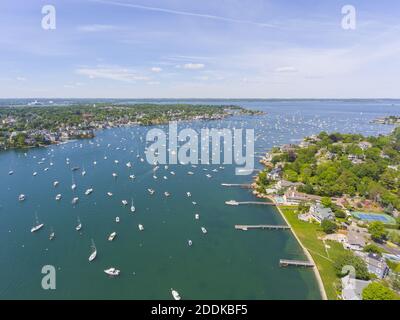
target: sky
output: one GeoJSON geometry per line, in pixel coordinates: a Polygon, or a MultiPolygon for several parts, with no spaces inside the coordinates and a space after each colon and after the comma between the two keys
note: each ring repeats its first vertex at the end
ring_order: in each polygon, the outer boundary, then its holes
{"type": "Polygon", "coordinates": [[[0,5],[0,98],[400,98],[400,1],[392,0],[189,0],[1,0],[0,5]],[[342,21],[346,14],[341,13],[344,5],[352,5],[355,9],[355,29],[343,28],[342,21]],[[55,7],[55,29],[42,28],[42,20],[48,16],[41,10],[46,4],[55,7]]]}

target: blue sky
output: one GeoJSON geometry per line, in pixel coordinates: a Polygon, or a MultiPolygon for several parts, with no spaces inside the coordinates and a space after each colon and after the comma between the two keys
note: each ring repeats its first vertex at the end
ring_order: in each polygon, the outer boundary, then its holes
{"type": "Polygon", "coordinates": [[[378,97],[400,98],[400,2],[396,0],[295,0],[52,0],[2,0],[0,6],[0,98],[24,97],[143,98],[368,98],[378,97]],[[48,3],[56,7],[56,30],[45,30],[41,28],[42,7],[48,3]],[[341,27],[342,7],[351,3],[356,9],[356,30],[345,30],[341,27]]]}

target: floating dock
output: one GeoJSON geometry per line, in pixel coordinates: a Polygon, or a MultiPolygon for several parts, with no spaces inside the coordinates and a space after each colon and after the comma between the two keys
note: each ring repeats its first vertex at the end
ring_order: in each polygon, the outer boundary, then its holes
{"type": "Polygon", "coordinates": [[[226,201],[225,204],[230,205],[236,205],[234,206],[241,205],[248,205],[252,204],[257,205],[263,205],[276,206],[276,204],[272,202],[268,202],[254,201],[249,201],[239,202],[235,200],[229,200],[231,201],[226,201]]]}
{"type": "Polygon", "coordinates": [[[294,260],[292,260],[280,259],[280,261],[279,263],[281,267],[293,266],[302,267],[314,267],[314,264],[308,261],[294,260]]]}
{"type": "Polygon", "coordinates": [[[250,229],[259,229],[276,230],[286,230],[290,229],[290,227],[286,225],[235,225],[235,229],[240,230],[246,231],[250,229]]]}
{"type": "Polygon", "coordinates": [[[231,187],[236,187],[247,188],[251,188],[251,184],[235,184],[221,183],[222,186],[231,187]]]}

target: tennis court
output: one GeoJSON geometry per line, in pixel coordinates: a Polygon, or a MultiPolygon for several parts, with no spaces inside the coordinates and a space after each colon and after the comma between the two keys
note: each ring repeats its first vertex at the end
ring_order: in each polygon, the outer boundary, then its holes
{"type": "Polygon", "coordinates": [[[379,221],[386,224],[396,224],[396,222],[394,218],[386,214],[380,213],[360,212],[352,212],[353,217],[354,217],[361,220],[369,222],[375,221],[379,221]]]}

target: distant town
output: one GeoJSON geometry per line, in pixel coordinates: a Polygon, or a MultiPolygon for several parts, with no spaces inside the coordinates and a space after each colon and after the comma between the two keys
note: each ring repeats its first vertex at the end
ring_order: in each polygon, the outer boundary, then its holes
{"type": "Polygon", "coordinates": [[[27,106],[0,107],[0,149],[35,147],[65,142],[73,139],[92,138],[97,130],[121,126],[140,125],[154,125],[167,123],[171,121],[200,120],[218,120],[236,114],[244,114],[251,115],[261,113],[257,111],[245,109],[238,106],[193,105],[179,104],[149,104],[115,105],[102,104],[62,106],[42,106],[35,103],[27,106]]]}
{"type": "Polygon", "coordinates": [[[310,254],[319,272],[328,299],[362,300],[399,299],[400,287],[400,167],[400,128],[396,128],[389,136],[365,137],[358,134],[322,133],[305,138],[299,145],[289,144],[274,148],[259,161],[265,165],[265,169],[259,173],[253,184],[254,193],[257,197],[270,199],[276,203],[279,210],[288,223],[301,244],[310,254]],[[355,269],[355,280],[351,279],[347,265],[352,265],[355,269]]]}

